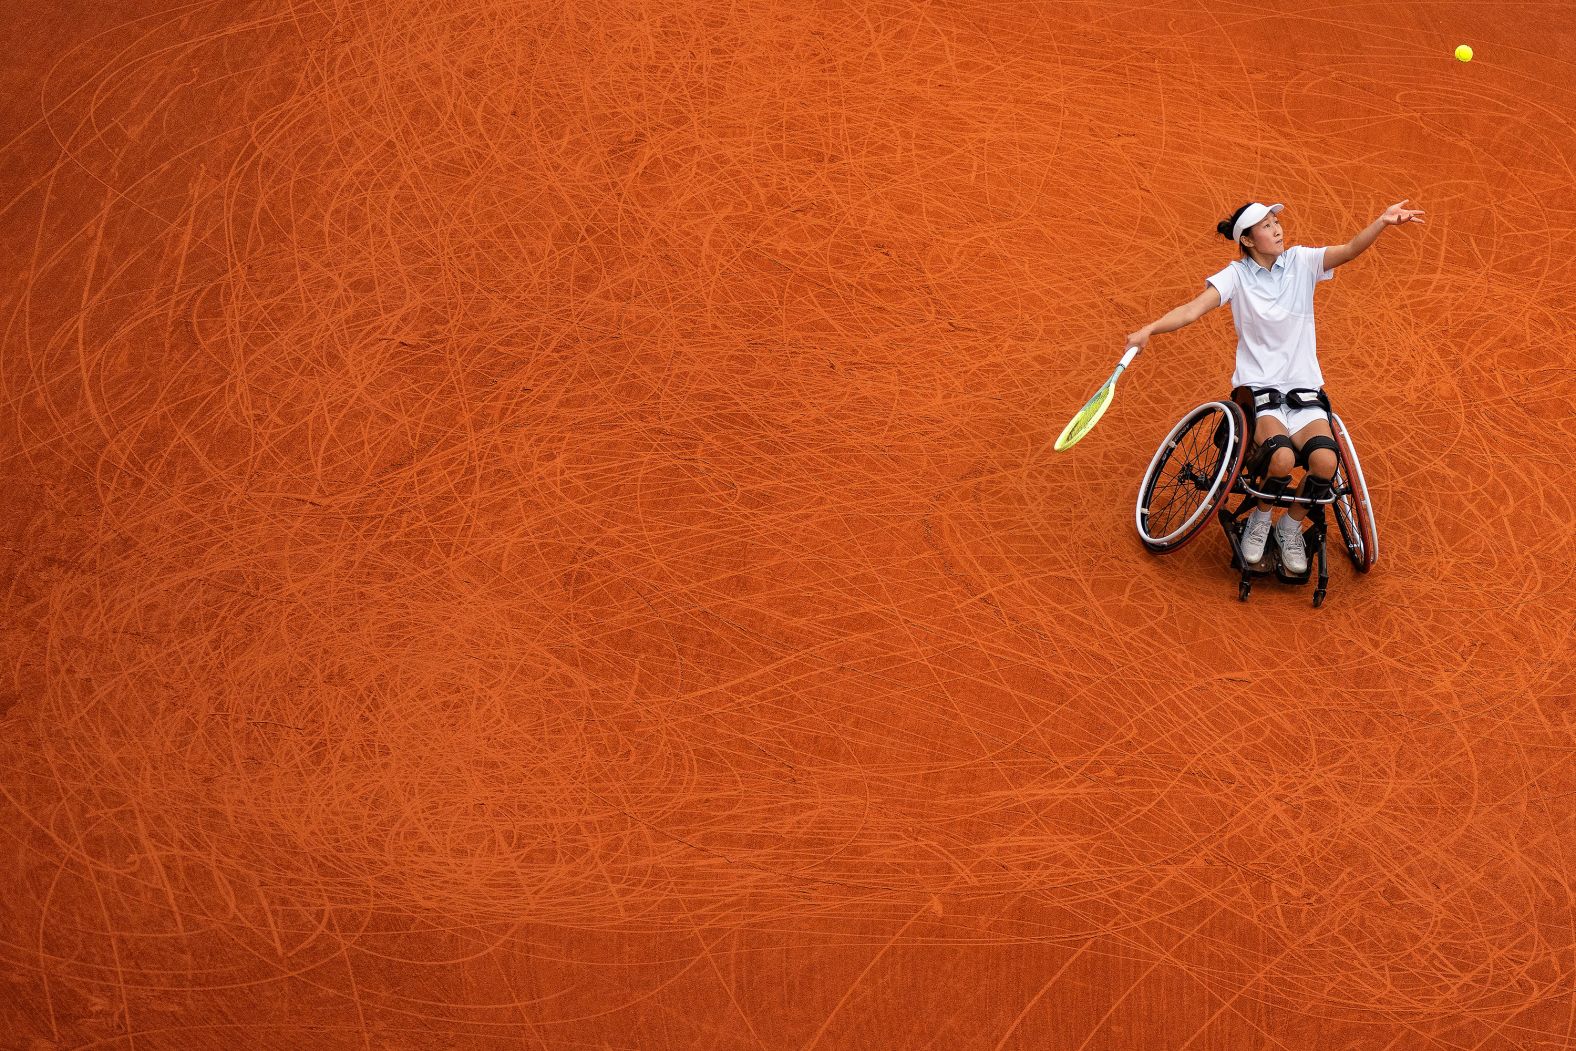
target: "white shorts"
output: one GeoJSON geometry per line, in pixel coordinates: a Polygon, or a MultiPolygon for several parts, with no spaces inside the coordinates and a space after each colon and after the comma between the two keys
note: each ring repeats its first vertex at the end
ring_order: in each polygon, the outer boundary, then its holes
{"type": "Polygon", "coordinates": [[[1294,435],[1311,423],[1328,420],[1326,412],[1320,407],[1295,408],[1288,405],[1283,405],[1275,408],[1266,407],[1258,410],[1257,417],[1272,417],[1278,419],[1289,435],[1294,435]]]}

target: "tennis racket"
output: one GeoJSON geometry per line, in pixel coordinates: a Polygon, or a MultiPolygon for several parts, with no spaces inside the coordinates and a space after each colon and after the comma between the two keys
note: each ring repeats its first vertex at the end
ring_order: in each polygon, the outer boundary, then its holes
{"type": "Polygon", "coordinates": [[[1055,442],[1054,449],[1063,452],[1078,442],[1092,429],[1104,414],[1113,399],[1118,378],[1139,352],[1139,348],[1130,346],[1110,377],[1068,423],[1055,442]]]}

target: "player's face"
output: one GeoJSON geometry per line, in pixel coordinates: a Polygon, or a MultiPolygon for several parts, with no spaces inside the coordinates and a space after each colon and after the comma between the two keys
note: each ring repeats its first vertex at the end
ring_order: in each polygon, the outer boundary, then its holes
{"type": "Polygon", "coordinates": [[[1277,214],[1272,214],[1244,232],[1244,239],[1255,254],[1272,260],[1280,255],[1284,249],[1284,233],[1277,214]]]}

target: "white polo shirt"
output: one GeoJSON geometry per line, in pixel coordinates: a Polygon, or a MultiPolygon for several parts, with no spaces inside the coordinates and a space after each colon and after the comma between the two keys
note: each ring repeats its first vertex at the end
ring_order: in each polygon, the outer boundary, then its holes
{"type": "Polygon", "coordinates": [[[1295,246],[1285,250],[1267,270],[1248,257],[1240,258],[1206,280],[1218,291],[1223,304],[1229,304],[1238,337],[1233,386],[1272,387],[1284,391],[1299,388],[1322,388],[1323,380],[1317,357],[1313,302],[1315,285],[1333,277],[1333,271],[1322,268],[1326,249],[1295,246]]]}

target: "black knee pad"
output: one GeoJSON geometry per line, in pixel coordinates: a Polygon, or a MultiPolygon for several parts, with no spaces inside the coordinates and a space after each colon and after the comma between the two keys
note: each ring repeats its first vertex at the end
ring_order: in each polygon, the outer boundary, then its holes
{"type": "Polygon", "coordinates": [[[1322,449],[1327,449],[1339,458],[1339,447],[1333,438],[1322,435],[1318,435],[1306,440],[1298,454],[1298,464],[1306,469],[1310,464],[1313,453],[1322,449]]]}
{"type": "Polygon", "coordinates": [[[1277,434],[1269,438],[1261,444],[1252,472],[1255,476],[1263,476],[1270,468],[1271,462],[1276,452],[1283,448],[1295,452],[1295,446],[1289,437],[1283,434],[1277,434]]]}

